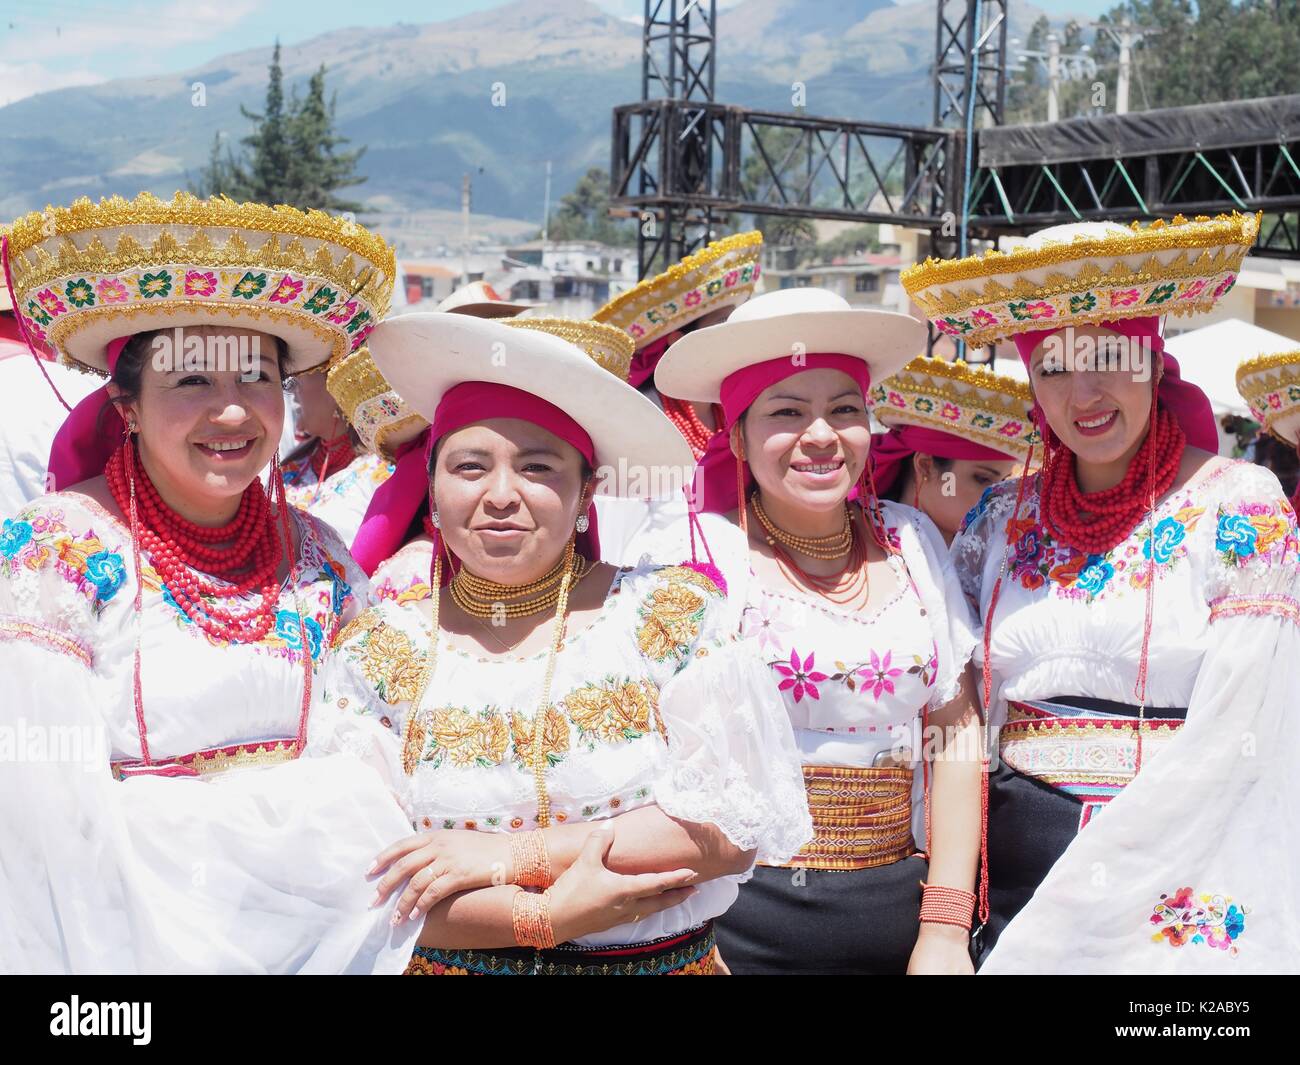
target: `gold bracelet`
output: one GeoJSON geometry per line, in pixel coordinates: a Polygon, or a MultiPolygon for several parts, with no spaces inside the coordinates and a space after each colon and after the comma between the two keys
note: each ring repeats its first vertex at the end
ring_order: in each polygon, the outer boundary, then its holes
{"type": "Polygon", "coordinates": [[[556,947],[549,906],[549,896],[547,892],[532,892],[522,888],[514,896],[512,904],[512,922],[515,939],[519,946],[547,949],[556,947]]]}
{"type": "Polygon", "coordinates": [[[510,882],[525,887],[548,888],[553,881],[548,849],[543,832],[539,829],[525,832],[514,832],[510,836],[511,872],[510,882]]]}

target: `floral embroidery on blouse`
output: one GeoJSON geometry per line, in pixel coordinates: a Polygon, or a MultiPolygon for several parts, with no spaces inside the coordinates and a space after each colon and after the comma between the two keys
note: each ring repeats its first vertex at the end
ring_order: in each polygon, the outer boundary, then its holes
{"type": "Polygon", "coordinates": [[[766,664],[783,678],[777,686],[780,692],[790,691],[795,703],[801,702],[805,694],[814,700],[822,697],[816,685],[820,683],[843,684],[849,691],[870,694],[877,702],[884,693],[895,695],[895,679],[906,674],[919,676],[923,684],[929,688],[934,682],[938,667],[937,652],[928,656],[912,655],[912,664],[905,668],[894,663],[892,650],[886,650],[883,657],[872,649],[864,662],[852,665],[836,660],[835,672],[828,674],[815,670],[815,652],[810,652],[801,664],[797,650],[792,649],[788,661],[777,659],[766,664]]]}
{"type": "Polygon", "coordinates": [[[1191,887],[1182,887],[1172,895],[1162,894],[1161,901],[1154,906],[1149,922],[1158,929],[1151,936],[1154,943],[1166,943],[1175,949],[1187,945],[1204,945],[1227,952],[1234,956],[1239,952],[1236,943],[1244,931],[1246,914],[1249,908],[1234,902],[1230,896],[1211,894],[1195,895],[1191,887]]]}
{"type": "Polygon", "coordinates": [[[747,605],[742,614],[742,637],[746,639],[756,639],[761,652],[771,651],[779,653],[781,638],[793,632],[793,627],[784,620],[779,612],[765,599],[756,604],[747,605]]]}
{"type": "Polygon", "coordinates": [[[403,587],[390,576],[386,575],[372,585],[372,597],[377,601],[391,601],[399,605],[425,601],[431,598],[430,585],[426,579],[412,577],[403,587]]]}
{"type": "Polygon", "coordinates": [[[417,656],[409,637],[403,632],[385,622],[377,609],[372,607],[364,611],[340,631],[334,640],[336,648],[355,642],[355,647],[349,649],[349,657],[359,660],[359,669],[364,677],[374,688],[378,697],[390,705],[414,699],[424,672],[424,654],[417,656]]]}
{"type": "Polygon", "coordinates": [[[51,563],[57,572],[91,602],[93,612],[97,618],[125,583],[127,570],[120,552],[109,551],[91,528],[81,535],[70,534],[63,510],[51,508],[23,511],[17,519],[5,519],[0,529],[0,576],[16,577],[22,567],[34,572],[51,563]]]}
{"type": "Polygon", "coordinates": [[[661,663],[670,658],[677,658],[679,667],[688,659],[691,645],[699,635],[701,623],[706,613],[708,597],[721,598],[721,594],[715,584],[699,572],[683,567],[676,566],[663,568],[656,575],[661,584],[646,595],[637,611],[642,623],[637,630],[637,644],[642,654],[656,663],[661,663]]]}
{"type": "Polygon", "coordinates": [[[635,681],[629,678],[621,681],[613,677],[607,677],[600,683],[589,683],[567,695],[561,703],[578,730],[578,737],[593,752],[597,743],[619,743],[638,739],[647,734],[654,725],[652,718],[658,719],[658,689],[647,680],[635,681]]]}
{"type": "Polygon", "coordinates": [[[1224,565],[1233,568],[1256,559],[1266,564],[1277,564],[1300,551],[1300,538],[1297,534],[1294,514],[1287,499],[1279,499],[1273,503],[1239,503],[1234,512],[1227,513],[1220,504],[1217,519],[1215,546],[1224,565]]]}

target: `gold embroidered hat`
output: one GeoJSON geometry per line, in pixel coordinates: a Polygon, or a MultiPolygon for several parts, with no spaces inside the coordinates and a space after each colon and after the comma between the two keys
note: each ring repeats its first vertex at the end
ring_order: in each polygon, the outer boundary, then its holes
{"type": "Polygon", "coordinates": [[[758,231],[747,231],[723,238],[686,257],[662,273],[644,280],[610,300],[592,316],[595,321],[615,326],[629,333],[638,349],[712,311],[743,303],[752,295],[761,272],[762,233],[758,231]]]}
{"type": "MultiPolygon", "coordinates": [[[[367,347],[362,346],[330,366],[326,383],[327,389],[367,449],[391,460],[395,458],[396,450],[423,431],[427,422],[417,414],[393,391],[375,366],[367,347]]],[[[507,302],[482,281],[459,287],[438,305],[435,310],[488,318],[510,317],[528,309],[530,305],[507,302]]]]}
{"type": "Polygon", "coordinates": [[[1300,349],[1264,355],[1245,361],[1237,368],[1236,379],[1238,391],[1247,402],[1255,419],[1260,422],[1264,429],[1280,439],[1294,446],[1300,443],[1300,349]]]}
{"type": "Polygon", "coordinates": [[[1031,236],[1024,247],[957,260],[930,259],[904,270],[900,278],[904,287],[938,329],[977,348],[1022,332],[1140,317],[1208,311],[1234,284],[1242,261],[1257,237],[1260,214],[1232,215],[1140,223],[1087,222],[1051,227],[1031,236]]]}
{"type": "Polygon", "coordinates": [[[871,395],[874,416],[886,427],[911,426],[941,431],[1001,452],[1023,463],[1029,458],[1030,445],[1038,443],[1038,435],[1032,417],[1033,398],[1028,383],[964,362],[949,362],[939,357],[919,356],[893,376],[872,386],[871,395]]]}
{"type": "Polygon", "coordinates": [[[115,338],[160,328],[207,323],[228,323],[262,330],[285,340],[289,349],[288,373],[302,372],[355,351],[389,308],[395,272],[394,250],[381,238],[349,219],[288,207],[236,202],[220,196],[205,201],[179,191],[169,203],[144,192],[131,201],[115,196],[93,203],[84,197],[65,208],[51,208],[19,218],[7,230],[16,309],[31,335],[57,349],[69,364],[107,375],[107,346],[115,338]]]}

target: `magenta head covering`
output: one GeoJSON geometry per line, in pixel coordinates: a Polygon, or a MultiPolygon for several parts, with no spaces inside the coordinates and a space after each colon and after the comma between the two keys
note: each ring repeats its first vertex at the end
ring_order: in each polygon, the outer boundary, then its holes
{"type": "Polygon", "coordinates": [[[948,459],[1002,461],[1013,459],[1012,455],[941,430],[913,425],[897,425],[885,433],[873,436],[869,456],[875,488],[881,494],[888,492],[898,480],[905,462],[918,452],[948,459]]]}
{"type": "MultiPolygon", "coordinates": [[[[1183,431],[1189,444],[1212,453],[1218,453],[1218,436],[1216,422],[1208,399],[1199,387],[1182,379],[1176,359],[1165,350],[1159,316],[1149,316],[1113,321],[1101,321],[1100,327],[1116,334],[1145,342],[1152,352],[1163,356],[1163,372],[1157,388],[1159,403],[1173,414],[1183,431]]],[[[1038,330],[1014,334],[1012,338],[1027,370],[1033,351],[1045,339],[1067,327],[1058,329],[1038,330]]],[[[1056,439],[1040,407],[1035,400],[1034,416],[1044,440],[1056,439]]]]}
{"type": "MultiPolygon", "coordinates": [[[[720,396],[725,425],[710,438],[706,451],[697,463],[693,491],[692,509],[725,514],[739,506],[734,462],[738,462],[731,452],[729,437],[732,427],[761,393],[773,384],[806,371],[827,368],[843,371],[859,385],[865,401],[870,389],[870,368],[866,361],[858,357],[835,353],[815,353],[797,359],[786,355],[748,366],[734,372],[721,383],[720,396]]],[[[741,463],[746,487],[753,481],[747,463],[741,463]]]]}
{"type": "MultiPolygon", "coordinates": [[[[107,385],[92,392],[71,409],[54,438],[48,466],[48,480],[51,491],[58,491],[102,474],[111,456],[120,446],[125,436],[126,426],[108,394],[107,385]]],[[[110,342],[107,348],[107,363],[111,375],[129,338],[121,337],[110,342]]]]}
{"type": "MultiPolygon", "coordinates": [[[[594,447],[588,433],[570,416],[552,404],[524,390],[496,383],[473,381],[460,383],[446,392],[438,404],[432,425],[399,452],[395,473],[375,492],[352,546],[352,555],[368,576],[403,546],[409,529],[429,497],[429,485],[427,469],[430,454],[440,438],[467,425],[493,418],[518,418],[539,426],[575,447],[593,469],[597,467],[594,447]]],[[[590,559],[600,559],[594,504],[588,508],[589,530],[578,536],[577,547],[590,559]]]]}

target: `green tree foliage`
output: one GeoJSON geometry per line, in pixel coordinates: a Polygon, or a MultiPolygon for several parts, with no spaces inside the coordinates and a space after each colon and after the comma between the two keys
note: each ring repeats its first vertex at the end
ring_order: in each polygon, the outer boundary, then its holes
{"type": "Polygon", "coordinates": [[[630,220],[613,219],[608,216],[610,177],[604,169],[592,167],[580,178],[572,191],[561,198],[559,207],[551,213],[548,225],[548,241],[589,240],[616,246],[629,244],[636,241],[635,223],[630,220]]]}
{"type": "Polygon", "coordinates": [[[363,205],[337,197],[336,191],[365,181],[354,170],[365,149],[341,153],[338,149],[349,141],[335,132],[335,99],[326,100],[324,65],[310,79],[305,99],[292,94],[286,104],[278,42],[272,57],[264,106],[260,114],[241,107],[241,113],[254,124],[253,132],[241,140],[246,152],[238,157],[227,147],[223,153],[220,133],[214,140],[208,163],[190,188],[196,195],[226,195],[236,199],[338,212],[359,212],[363,205]]]}
{"type": "MultiPolygon", "coordinates": [[[[1131,0],[1115,7],[1097,21],[1114,27],[1127,22],[1143,35],[1133,49],[1129,109],[1137,110],[1278,95],[1300,91],[1300,0],[1131,0]]],[[[1070,24],[1061,35],[1063,53],[1075,52],[1086,43],[1098,65],[1097,81],[1104,85],[1104,102],[1100,104],[1092,80],[1062,83],[1060,91],[1060,116],[1113,112],[1118,76],[1118,49],[1110,34],[1070,24]]],[[[1046,117],[1047,77],[1042,65],[1030,60],[1008,87],[1008,122],[1044,121],[1046,117]]],[[[1027,49],[1046,52],[1047,19],[1039,18],[1025,44],[1027,49]]]]}

